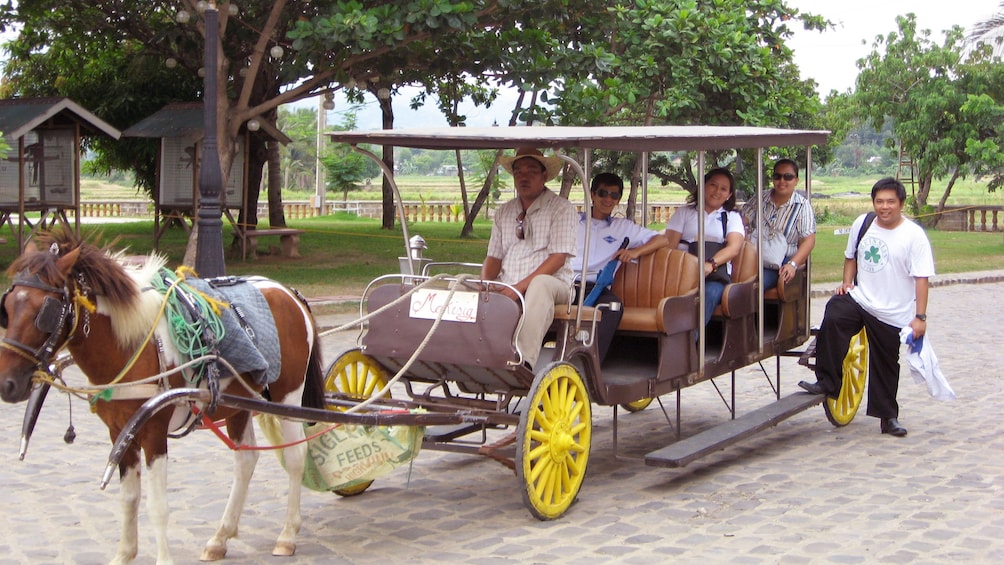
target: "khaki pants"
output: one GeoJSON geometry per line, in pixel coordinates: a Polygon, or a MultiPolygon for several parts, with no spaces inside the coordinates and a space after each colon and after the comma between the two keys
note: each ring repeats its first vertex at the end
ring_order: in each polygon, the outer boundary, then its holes
{"type": "Polygon", "coordinates": [[[567,304],[570,300],[571,288],[570,283],[564,282],[550,275],[538,275],[532,279],[525,295],[525,308],[523,324],[517,336],[516,343],[518,350],[522,353],[524,360],[533,367],[539,357],[543,339],[553,320],[554,306],[567,304]]]}

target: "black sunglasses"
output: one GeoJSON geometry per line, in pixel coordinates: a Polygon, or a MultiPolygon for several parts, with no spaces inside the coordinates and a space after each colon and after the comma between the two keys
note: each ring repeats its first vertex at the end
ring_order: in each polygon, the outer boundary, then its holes
{"type": "Polygon", "coordinates": [[[599,189],[594,193],[600,198],[604,198],[609,197],[615,200],[619,200],[623,193],[619,192],[608,191],[604,189],[599,189]]]}
{"type": "Polygon", "coordinates": [[[517,216],[516,221],[516,235],[518,239],[523,240],[525,236],[524,225],[525,216],[526,212],[524,211],[517,216]]]}
{"type": "Polygon", "coordinates": [[[781,180],[782,178],[786,181],[790,181],[796,179],[797,175],[790,173],[783,173],[785,174],[778,173],[774,173],[772,178],[775,180],[781,180]]]}

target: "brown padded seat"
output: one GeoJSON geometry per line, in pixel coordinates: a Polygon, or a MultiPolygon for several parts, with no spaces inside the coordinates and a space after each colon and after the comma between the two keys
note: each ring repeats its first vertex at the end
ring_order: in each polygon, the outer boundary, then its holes
{"type": "Polygon", "coordinates": [[[623,316],[618,327],[618,331],[657,332],[665,332],[662,303],[666,297],[674,297],[696,292],[699,281],[699,267],[696,256],[676,249],[661,248],[654,253],[641,257],[635,262],[622,265],[617,271],[611,290],[621,299],[623,306],[623,316]]]}
{"type": "MultiPolygon", "coordinates": [[[[758,268],[756,248],[752,242],[745,240],[740,251],[732,261],[732,284],[756,281],[758,268]]],[[[729,293],[727,288],[723,295],[721,304],[717,306],[713,314],[715,316],[722,316],[731,317],[731,312],[729,306],[729,293]]]]}

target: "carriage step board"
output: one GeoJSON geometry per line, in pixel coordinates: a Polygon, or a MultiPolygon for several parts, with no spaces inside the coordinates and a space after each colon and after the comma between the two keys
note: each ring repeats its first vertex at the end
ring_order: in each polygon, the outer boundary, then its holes
{"type": "Polygon", "coordinates": [[[825,396],[799,392],[785,397],[771,404],[650,453],[645,456],[646,465],[665,467],[682,467],[697,459],[738,442],[822,402],[825,396]]]}

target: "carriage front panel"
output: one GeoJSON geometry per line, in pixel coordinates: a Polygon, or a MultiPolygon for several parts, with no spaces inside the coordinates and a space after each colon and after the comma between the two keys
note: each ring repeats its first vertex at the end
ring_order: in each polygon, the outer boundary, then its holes
{"type": "MultiPolygon", "coordinates": [[[[465,379],[470,379],[470,389],[512,390],[514,383],[511,371],[485,371],[479,369],[505,369],[518,358],[512,341],[520,316],[520,309],[514,301],[498,293],[482,292],[478,294],[478,307],[475,322],[442,320],[418,356],[418,360],[428,363],[456,366],[446,378],[457,381],[463,387],[465,379]]],[[[374,357],[394,359],[403,365],[425,341],[435,320],[412,317],[410,300],[406,298],[370,319],[362,344],[367,354],[374,357]]],[[[368,311],[373,312],[397,300],[413,287],[406,285],[389,284],[378,287],[371,294],[367,302],[368,311]]],[[[530,383],[523,383],[518,388],[526,388],[530,383]]]]}

